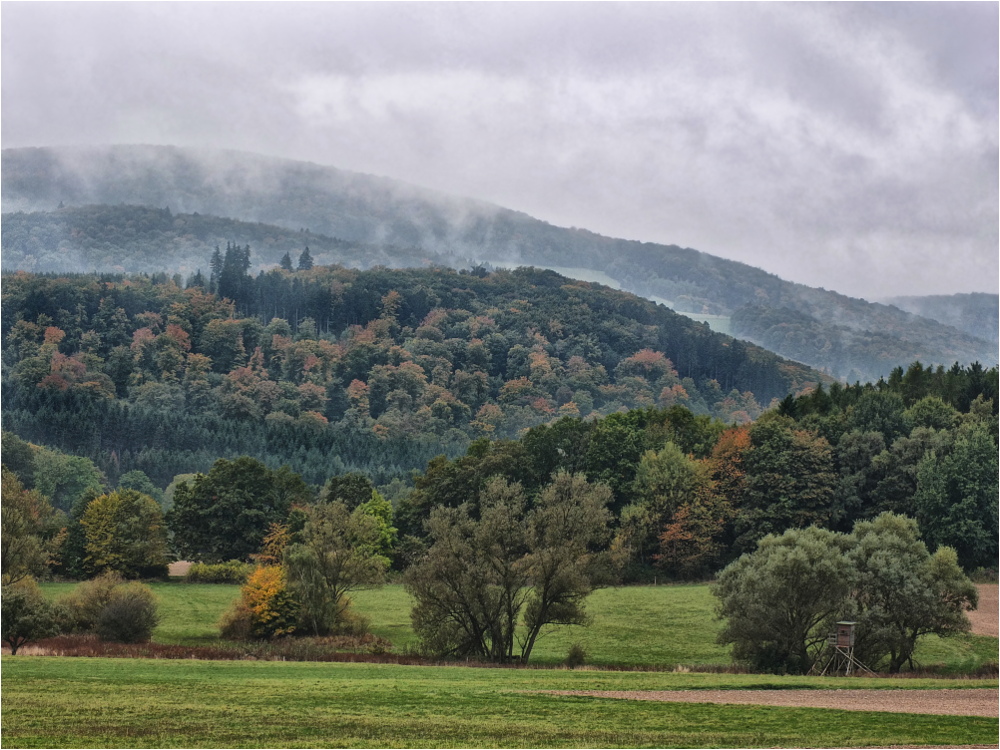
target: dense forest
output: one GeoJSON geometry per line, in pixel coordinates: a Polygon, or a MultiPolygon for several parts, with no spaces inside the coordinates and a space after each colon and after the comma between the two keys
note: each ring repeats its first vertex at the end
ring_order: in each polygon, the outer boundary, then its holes
{"type": "Polygon", "coordinates": [[[34,275],[21,272],[5,276],[3,287],[3,425],[23,438],[91,458],[112,481],[133,470],[142,471],[162,488],[177,474],[208,470],[215,458],[251,454],[276,467],[286,463],[314,485],[341,471],[362,470],[381,483],[423,467],[435,454],[457,455],[476,437],[514,437],[525,429],[563,416],[590,417],[630,408],[679,406],[729,422],[748,423],[774,400],[817,384],[821,374],[729,337],[641,298],[543,271],[359,270],[313,265],[310,249],[282,257],[277,268],[251,276],[251,249],[230,244],[206,259],[206,272],[188,276],[34,275]]]}
{"type": "MultiPolygon", "coordinates": [[[[413,265],[413,255],[443,258],[448,265],[464,266],[466,257],[482,263],[587,268],[605,272],[628,291],[668,301],[671,308],[693,314],[732,316],[731,333],[849,382],[875,380],[917,359],[928,364],[997,363],[995,324],[956,312],[949,303],[919,310],[935,319],[789,282],[759,269],[685,248],[604,237],[582,229],[556,227],[526,215],[476,201],[453,198],[394,181],[320,166],[237,153],[157,147],[119,147],[87,150],[23,149],[3,151],[3,211],[53,211],[60,205],[138,203],[190,214],[196,212],[308,231],[382,248],[390,266],[413,265]],[[395,260],[393,245],[405,257],[395,260]]],[[[131,244],[116,231],[104,230],[85,238],[79,221],[59,241],[88,265],[57,270],[115,270],[97,264],[98,257],[126,256],[131,244]]],[[[61,220],[42,214],[17,218],[18,250],[34,257],[30,236],[53,231],[61,220]]],[[[251,230],[236,241],[262,247],[251,230]]],[[[187,253],[184,234],[174,252],[187,253]]],[[[354,259],[329,258],[353,265],[354,259]]]]}
{"type": "MultiPolygon", "coordinates": [[[[23,441],[15,433],[3,433],[4,503],[29,511],[39,565],[64,575],[92,575],[107,567],[133,578],[164,567],[168,543],[183,558],[209,562],[263,560],[307,519],[327,515],[338,520],[333,529],[362,523],[378,550],[379,565],[407,568],[429,564],[427,549],[441,539],[443,518],[470,527],[494,518],[499,498],[515,499],[521,513],[546,513],[563,500],[599,499],[593,528],[578,530],[577,535],[599,531],[586,545],[616,581],[702,579],[711,576],[768,535],[811,526],[845,532],[886,513],[914,518],[929,550],[948,545],[966,571],[995,566],[998,540],[997,370],[977,366],[928,369],[917,363],[876,384],[819,386],[796,397],[791,395],[751,424],[733,425],[679,406],[638,408],[593,419],[568,416],[528,429],[516,439],[477,438],[462,455],[435,457],[407,483],[397,480],[377,488],[372,476],[329,468],[319,484],[311,487],[286,467],[274,471],[250,456],[216,462],[204,473],[179,477],[164,492],[139,470],[110,479],[89,460],[23,441]],[[98,549],[115,562],[102,564],[98,549]]],[[[247,571],[235,562],[217,571],[247,571]]]]}

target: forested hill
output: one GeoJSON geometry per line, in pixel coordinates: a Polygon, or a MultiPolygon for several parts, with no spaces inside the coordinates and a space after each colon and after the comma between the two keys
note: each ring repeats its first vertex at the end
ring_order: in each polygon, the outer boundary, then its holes
{"type": "Polygon", "coordinates": [[[886,306],[788,282],[765,271],[681,247],[612,239],[583,230],[556,227],[526,215],[473,200],[454,198],[391,180],[309,164],[233,152],[141,146],[98,149],[20,149],[3,151],[3,212],[52,210],[62,205],[138,203],[175,212],[210,214],[307,231],[352,242],[403,247],[497,264],[589,269],[605,273],[627,290],[663,301],[678,311],[721,316],[733,334],[846,380],[874,380],[917,359],[930,364],[997,363],[996,340],[984,341],[943,323],[886,306]]]}
{"type": "Polygon", "coordinates": [[[164,208],[121,204],[66,207],[54,211],[4,213],[1,245],[4,269],[46,273],[80,271],[181,274],[183,279],[199,270],[208,273],[208,262],[215,248],[230,243],[253,247],[252,266],[268,269],[279,264],[286,253],[295,260],[307,247],[315,265],[336,265],[365,269],[379,265],[387,267],[418,267],[451,265],[455,259],[417,248],[347,241],[312,232],[197,213],[183,214],[164,208]]]}
{"type": "Polygon", "coordinates": [[[359,271],[336,267],[248,274],[247,248],[229,246],[214,259],[211,272],[181,289],[169,275],[140,276],[7,274],[2,285],[3,427],[26,439],[92,458],[110,477],[139,468],[163,487],[176,474],[207,469],[216,458],[251,454],[276,466],[286,463],[312,483],[349,469],[363,470],[383,482],[423,467],[433,455],[462,451],[472,438],[516,436],[522,429],[565,416],[584,416],[646,406],[680,406],[733,423],[751,420],[773,401],[821,381],[819,373],[732,338],[634,295],[536,270],[456,272],[448,269],[359,271]]]}

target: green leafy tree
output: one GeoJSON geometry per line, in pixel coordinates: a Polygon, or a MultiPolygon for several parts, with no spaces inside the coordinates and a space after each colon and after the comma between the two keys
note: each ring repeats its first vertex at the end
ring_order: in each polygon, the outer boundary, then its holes
{"type": "Polygon", "coordinates": [[[5,583],[0,594],[0,630],[2,630],[2,640],[10,649],[13,656],[26,643],[56,635],[59,631],[57,615],[52,605],[47,602],[34,579],[28,576],[12,584],[5,583]]]}
{"type": "Polygon", "coordinates": [[[119,479],[119,489],[131,489],[153,498],[162,507],[164,503],[164,495],[163,490],[155,486],[146,474],[140,470],[132,470],[122,475],[119,479]]]}
{"type": "Polygon", "coordinates": [[[672,442],[668,442],[660,451],[648,451],[643,454],[637,466],[633,495],[636,499],[622,516],[619,545],[629,547],[636,559],[645,564],[651,562],[652,556],[657,550],[657,538],[666,524],[670,523],[678,509],[696,499],[710,481],[709,473],[682,452],[680,448],[672,442]]]}
{"type": "Polygon", "coordinates": [[[341,501],[352,511],[362,504],[369,501],[375,488],[368,477],[358,472],[349,472],[344,474],[331,477],[324,488],[323,499],[327,502],[341,501]]]}
{"type": "Polygon", "coordinates": [[[105,484],[104,477],[91,460],[46,448],[39,448],[35,455],[36,474],[35,487],[42,494],[50,499],[54,507],[66,511],[71,509],[74,502],[89,490],[102,492],[105,484]]]}
{"type": "Polygon", "coordinates": [[[305,247],[298,259],[297,268],[300,271],[313,269],[313,260],[308,247],[305,247]]]}
{"type": "Polygon", "coordinates": [[[301,477],[284,467],[276,471],[268,468],[258,460],[244,456],[232,461],[219,459],[207,474],[199,474],[190,482],[183,482],[176,487],[173,507],[167,515],[167,523],[174,536],[174,547],[181,558],[207,562],[221,562],[234,559],[247,560],[259,550],[271,523],[283,523],[293,505],[309,503],[313,495],[301,477]]]}
{"type": "Polygon", "coordinates": [[[802,673],[808,672],[821,650],[833,623],[843,616],[854,581],[851,565],[844,553],[851,543],[847,536],[815,527],[802,529],[789,529],[779,536],[768,535],[761,539],[754,551],[744,555],[721,571],[712,593],[718,598],[717,615],[726,621],[717,638],[721,644],[731,644],[733,658],[762,671],[802,673]]]}
{"type": "Polygon", "coordinates": [[[335,632],[346,623],[350,592],[359,588],[383,583],[390,559],[379,552],[385,540],[385,521],[370,509],[361,505],[351,513],[343,502],[335,502],[311,506],[305,512],[306,520],[297,542],[286,548],[283,559],[290,591],[294,594],[301,608],[298,616],[300,630],[318,635],[335,632]]]}
{"type": "Polygon", "coordinates": [[[607,541],[611,491],[604,485],[590,485],[582,475],[559,474],[540,494],[532,511],[526,511],[526,500],[521,485],[498,478],[489,481],[481,494],[478,519],[472,517],[468,504],[456,508],[440,507],[433,509],[428,526],[433,543],[424,557],[406,573],[406,586],[416,600],[412,615],[414,627],[426,649],[442,655],[469,656],[499,663],[527,662],[538,638],[548,624],[584,624],[587,620],[583,604],[589,592],[609,578],[608,560],[597,552],[607,541]],[[515,634],[522,617],[525,630],[519,642],[515,634]]]}
{"type": "Polygon", "coordinates": [[[136,643],[147,642],[151,639],[153,630],[159,622],[157,598],[149,586],[134,581],[118,585],[112,590],[109,598],[98,614],[95,626],[95,632],[102,641],[126,643],[136,643]]]}
{"type": "Polygon", "coordinates": [[[2,446],[3,466],[15,473],[25,489],[33,489],[35,479],[36,465],[34,453],[30,444],[20,438],[14,433],[3,431],[0,440],[2,446]]]}
{"type": "Polygon", "coordinates": [[[113,570],[127,578],[136,578],[162,576],[167,574],[167,532],[161,507],[153,498],[131,489],[122,489],[90,500],[80,520],[84,533],[84,567],[91,575],[113,570]]]}
{"type": "Polygon", "coordinates": [[[751,448],[743,454],[743,464],[746,470],[740,511],[735,520],[737,550],[751,550],[759,538],[769,533],[778,534],[789,528],[803,528],[811,524],[826,525],[833,521],[837,482],[831,447],[825,439],[809,431],[795,429],[791,420],[771,413],[758,420],[750,429],[751,448]]]}
{"type": "Polygon", "coordinates": [[[611,515],[608,506],[612,499],[612,492],[606,485],[589,483],[582,474],[572,475],[561,471],[555,475],[552,482],[542,490],[527,518],[527,541],[528,554],[524,561],[531,583],[531,591],[525,605],[524,623],[526,632],[521,642],[521,662],[527,662],[538,638],[545,627],[552,625],[586,625],[589,619],[584,607],[585,599],[597,587],[608,583],[614,573],[608,556],[601,553],[610,538],[609,526],[611,515]]]}
{"type": "Polygon", "coordinates": [[[960,564],[966,568],[995,565],[998,553],[998,454],[995,439],[983,425],[972,423],[958,430],[950,451],[928,453],[919,464],[917,471],[917,486],[914,501],[916,515],[926,541],[934,548],[944,544],[956,550],[960,564]]]}
{"type": "Polygon", "coordinates": [[[38,492],[24,489],[17,476],[4,466],[0,471],[2,482],[0,487],[0,546],[2,550],[2,577],[4,585],[11,584],[30,576],[45,576],[65,537],[63,522],[66,516],[55,513],[46,499],[38,492]]]}
{"type": "Polygon", "coordinates": [[[393,524],[393,509],[391,503],[381,495],[378,490],[373,489],[369,500],[358,506],[358,510],[375,520],[374,527],[377,532],[371,544],[372,553],[391,561],[398,542],[398,531],[393,524]]]}
{"type": "Polygon", "coordinates": [[[977,607],[978,591],[959,568],[954,550],[941,546],[932,557],[920,539],[916,521],[885,512],[872,521],[857,522],[852,532],[853,546],[848,555],[857,577],[855,600],[858,629],[856,652],[862,661],[873,668],[885,662],[890,672],[898,672],[905,663],[911,662],[918,638],[929,633],[945,636],[966,631],[971,627],[964,611],[977,607]]]}

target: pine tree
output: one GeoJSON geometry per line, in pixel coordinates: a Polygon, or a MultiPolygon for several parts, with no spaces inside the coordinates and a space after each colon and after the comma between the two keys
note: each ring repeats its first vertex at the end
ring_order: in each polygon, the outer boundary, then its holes
{"type": "Polygon", "coordinates": [[[307,245],[301,255],[299,256],[297,270],[301,271],[313,269],[313,260],[309,252],[308,246],[307,245]]]}

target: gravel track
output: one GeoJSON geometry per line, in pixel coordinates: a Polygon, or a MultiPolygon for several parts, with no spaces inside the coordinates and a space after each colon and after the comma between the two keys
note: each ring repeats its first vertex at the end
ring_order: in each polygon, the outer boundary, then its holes
{"type": "Polygon", "coordinates": [[[808,690],[783,689],[779,690],[687,690],[665,691],[542,691],[550,694],[571,695],[636,700],[676,702],[731,704],[824,708],[847,710],[947,715],[998,717],[998,691],[993,689],[942,689],[936,690],[896,689],[874,690],[870,689],[808,690]]]}

